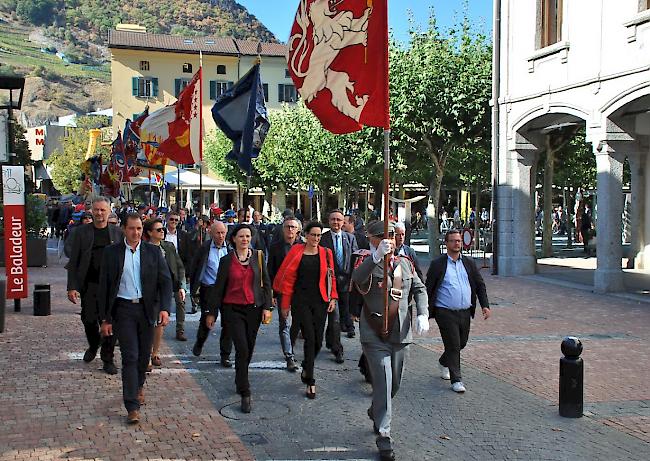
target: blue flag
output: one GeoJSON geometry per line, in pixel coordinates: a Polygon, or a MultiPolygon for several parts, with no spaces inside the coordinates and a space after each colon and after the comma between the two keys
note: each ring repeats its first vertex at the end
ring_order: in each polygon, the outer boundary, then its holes
{"type": "Polygon", "coordinates": [[[258,157],[264,141],[270,127],[267,111],[265,104],[263,87],[260,75],[260,64],[256,64],[230,89],[218,98],[212,109],[212,114],[216,124],[233,143],[233,149],[227,154],[226,159],[237,161],[238,165],[249,177],[252,173],[252,159],[258,157]]]}

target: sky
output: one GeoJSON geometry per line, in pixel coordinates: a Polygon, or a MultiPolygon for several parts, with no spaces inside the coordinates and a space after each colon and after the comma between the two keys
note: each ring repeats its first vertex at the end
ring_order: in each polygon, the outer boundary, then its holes
{"type": "MultiPolygon", "coordinates": [[[[426,29],[429,17],[429,10],[433,6],[439,27],[446,28],[452,26],[464,7],[464,0],[389,0],[389,26],[393,33],[393,37],[400,41],[404,42],[408,40],[409,19],[409,10],[413,15],[415,23],[426,29]]],[[[237,2],[247,8],[250,13],[254,15],[282,42],[287,42],[299,1],[295,0],[237,0],[237,2]]],[[[487,33],[491,31],[492,17],[492,0],[467,0],[469,7],[469,16],[478,27],[480,31],[487,33]]]]}

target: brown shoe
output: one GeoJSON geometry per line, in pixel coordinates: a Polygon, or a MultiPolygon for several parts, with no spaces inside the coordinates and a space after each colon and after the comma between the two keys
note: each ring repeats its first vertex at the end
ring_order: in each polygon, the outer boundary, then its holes
{"type": "Polygon", "coordinates": [[[140,419],[139,411],[137,410],[133,410],[128,412],[127,419],[127,423],[130,424],[135,424],[139,423],[139,417],[140,419]]]}
{"type": "Polygon", "coordinates": [[[185,336],[184,331],[178,331],[176,334],[176,340],[181,341],[187,341],[187,337],[185,336]]]}
{"type": "Polygon", "coordinates": [[[137,397],[140,405],[144,405],[145,401],[144,392],[143,387],[139,388],[137,397]]]}
{"type": "Polygon", "coordinates": [[[152,356],[151,361],[152,365],[160,367],[162,364],[161,360],[159,356],[152,356]]]}

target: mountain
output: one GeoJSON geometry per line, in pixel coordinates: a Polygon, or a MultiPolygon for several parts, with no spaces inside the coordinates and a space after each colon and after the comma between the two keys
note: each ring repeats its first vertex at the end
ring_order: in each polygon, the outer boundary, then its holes
{"type": "Polygon", "coordinates": [[[272,42],[278,42],[271,32],[242,6],[233,0],[95,0],[0,0],[0,74],[19,74],[28,76],[25,93],[24,115],[30,124],[39,124],[66,114],[83,110],[110,107],[110,53],[106,46],[108,31],[120,23],[138,24],[146,27],[148,32],[189,36],[202,35],[223,36],[272,42]]]}

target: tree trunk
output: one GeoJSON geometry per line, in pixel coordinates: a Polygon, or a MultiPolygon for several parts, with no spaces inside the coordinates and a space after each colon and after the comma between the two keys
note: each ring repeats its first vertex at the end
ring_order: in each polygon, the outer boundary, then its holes
{"type": "Polygon", "coordinates": [[[440,169],[434,167],[434,170],[430,182],[428,194],[427,217],[429,251],[429,255],[432,259],[440,255],[439,235],[438,210],[443,173],[440,169]]]}
{"type": "MultiPolygon", "coordinates": [[[[543,206],[543,225],[542,258],[552,257],[553,253],[552,243],[553,239],[552,226],[552,216],[553,212],[552,207],[552,187],[554,171],[554,166],[555,150],[552,149],[548,140],[547,143],[546,156],[545,163],[544,176],[543,193],[544,197],[543,206]]],[[[547,136],[547,140],[551,137],[547,136]]]]}
{"type": "Polygon", "coordinates": [[[480,218],[480,200],[481,186],[478,181],[476,184],[476,197],[475,206],[474,229],[474,246],[477,251],[480,247],[480,228],[479,224],[480,218]]]}

